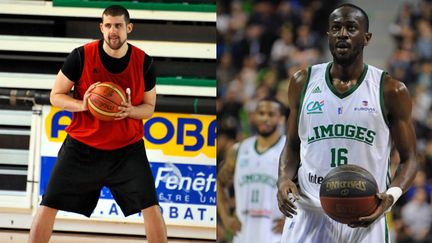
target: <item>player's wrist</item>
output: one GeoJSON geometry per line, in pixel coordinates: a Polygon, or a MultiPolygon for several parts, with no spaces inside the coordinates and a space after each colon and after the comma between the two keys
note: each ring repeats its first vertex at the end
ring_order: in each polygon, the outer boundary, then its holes
{"type": "Polygon", "coordinates": [[[387,212],[391,210],[392,207],[400,197],[403,193],[402,189],[399,187],[390,187],[386,192],[387,195],[391,195],[393,197],[393,201],[391,206],[388,208],[387,212]]]}

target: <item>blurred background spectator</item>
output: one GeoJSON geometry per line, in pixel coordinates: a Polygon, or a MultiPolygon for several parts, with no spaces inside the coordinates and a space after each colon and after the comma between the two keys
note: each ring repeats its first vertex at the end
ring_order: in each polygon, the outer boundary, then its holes
{"type": "MultiPolygon", "coordinates": [[[[250,124],[250,116],[254,109],[257,100],[267,95],[273,95],[286,105],[288,99],[287,94],[289,79],[298,70],[317,63],[331,61],[326,36],[328,15],[338,5],[344,2],[351,2],[365,9],[370,19],[370,30],[373,34],[372,40],[369,46],[365,48],[365,61],[387,71],[393,77],[404,82],[409,89],[413,100],[413,125],[416,129],[418,154],[419,172],[413,186],[394,206],[389,220],[392,242],[432,242],[431,234],[432,154],[432,1],[428,0],[384,0],[379,2],[372,0],[355,1],[281,0],[223,0],[218,3],[217,38],[217,47],[218,64],[217,69],[218,91],[218,163],[222,163],[227,144],[235,143],[254,133],[254,129],[250,124]]],[[[392,168],[398,164],[399,159],[397,153],[392,158],[392,168]]],[[[229,242],[229,235],[225,240],[219,242],[229,242]]]]}
{"type": "Polygon", "coordinates": [[[432,209],[429,204],[427,200],[427,191],[423,188],[417,188],[414,193],[413,198],[407,203],[406,203],[402,209],[402,221],[406,228],[407,237],[411,239],[411,242],[431,242],[432,238],[431,239],[430,228],[432,224],[432,209]]]}

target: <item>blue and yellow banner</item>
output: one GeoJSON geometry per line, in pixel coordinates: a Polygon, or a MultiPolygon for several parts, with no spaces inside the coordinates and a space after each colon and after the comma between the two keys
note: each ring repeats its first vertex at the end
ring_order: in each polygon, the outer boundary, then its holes
{"type": "MultiPolygon", "coordinates": [[[[207,115],[198,115],[175,113],[160,113],[156,112],[150,119],[144,120],[144,138],[147,149],[161,150],[165,155],[172,156],[192,157],[203,154],[210,158],[216,158],[216,117],[207,115]]],[[[45,126],[45,135],[49,142],[58,143],[62,143],[66,137],[65,129],[71,123],[72,113],[54,107],[50,107],[49,112],[44,120],[45,126]]]]}
{"type": "MultiPolygon", "coordinates": [[[[167,224],[191,226],[216,227],[216,116],[173,113],[155,113],[151,118],[143,121],[144,131],[144,139],[148,157],[155,182],[158,197],[164,218],[167,224]]],[[[65,129],[71,123],[72,113],[49,106],[44,106],[42,111],[43,119],[43,130],[41,140],[41,150],[40,197],[45,192],[52,169],[56,162],[58,151],[67,135],[65,129]]],[[[91,217],[101,219],[116,219],[124,222],[142,220],[140,214],[133,215],[125,219],[119,207],[113,198],[108,188],[102,188],[98,204],[91,217]]],[[[76,218],[76,214],[60,211],[59,215],[67,217],[72,216],[76,218]]]]}

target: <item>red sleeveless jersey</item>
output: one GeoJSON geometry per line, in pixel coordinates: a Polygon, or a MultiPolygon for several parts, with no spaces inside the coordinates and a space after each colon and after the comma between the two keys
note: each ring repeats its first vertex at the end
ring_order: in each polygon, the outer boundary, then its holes
{"type": "MultiPolygon", "coordinates": [[[[130,59],[127,68],[120,73],[116,74],[111,73],[106,69],[102,63],[98,47],[98,40],[84,45],[84,63],[81,77],[74,87],[74,98],[82,101],[85,92],[91,84],[98,82],[112,82],[117,84],[125,90],[130,87],[132,105],[136,106],[142,104],[144,96],[144,78],[143,69],[145,53],[138,48],[131,45],[132,50],[130,59]]],[[[73,138],[83,143],[96,148],[104,150],[111,150],[123,147],[136,142],[143,138],[143,124],[142,120],[127,118],[121,120],[109,121],[102,121],[97,119],[88,111],[82,112],[74,112],[71,124],[66,128],[66,132],[73,138]]]]}

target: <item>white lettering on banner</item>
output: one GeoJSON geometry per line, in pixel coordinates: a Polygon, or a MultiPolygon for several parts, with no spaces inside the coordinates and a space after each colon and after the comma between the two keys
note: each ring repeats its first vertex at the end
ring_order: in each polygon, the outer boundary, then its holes
{"type": "Polygon", "coordinates": [[[191,202],[190,197],[190,195],[175,194],[167,193],[163,193],[163,192],[158,194],[158,197],[160,200],[172,202],[183,202],[187,203],[191,202]]]}
{"type": "Polygon", "coordinates": [[[170,168],[164,167],[160,167],[157,172],[155,180],[155,185],[157,189],[163,181],[167,189],[174,190],[181,190],[190,191],[191,189],[198,192],[208,192],[211,188],[213,183],[213,191],[216,192],[216,179],[213,174],[209,174],[207,178],[204,178],[205,174],[201,172],[197,173],[195,178],[187,177],[181,175],[180,171],[175,171],[175,169],[171,167],[170,168]]]}
{"type": "MultiPolygon", "coordinates": [[[[215,219],[216,211],[216,207],[212,206],[201,205],[187,204],[182,204],[160,203],[161,209],[162,214],[165,220],[170,223],[178,223],[185,224],[185,222],[194,223],[206,224],[210,225],[214,225],[216,218],[215,219]]],[[[114,200],[110,199],[100,199],[96,208],[93,213],[91,217],[94,218],[111,218],[115,219],[119,217],[119,216],[124,217],[120,207],[114,200]]],[[[137,213],[126,218],[122,218],[122,220],[133,221],[141,221],[142,219],[141,213],[137,213]]],[[[74,213],[65,212],[60,210],[59,215],[71,215],[74,213]]]]}
{"type": "MultiPolygon", "coordinates": [[[[160,192],[162,193],[158,193],[158,197],[160,201],[166,202],[170,202],[174,203],[176,202],[189,203],[193,203],[190,198],[190,195],[187,195],[175,194],[160,192]]],[[[199,202],[205,204],[216,204],[216,197],[207,197],[203,195],[201,195],[199,199],[199,202]]]]}
{"type": "MultiPolygon", "coordinates": [[[[194,214],[195,216],[195,220],[198,220],[203,221],[205,218],[205,214],[207,211],[207,209],[205,208],[195,208],[195,210],[192,210],[194,209],[190,207],[186,208],[185,212],[179,212],[179,208],[176,206],[167,207],[169,208],[168,218],[172,219],[176,219],[179,218],[185,220],[187,219],[194,220],[194,214]]],[[[166,214],[163,213],[164,217],[166,214]]],[[[211,220],[214,220],[212,217],[211,220]]]]}

